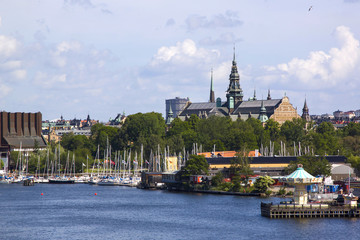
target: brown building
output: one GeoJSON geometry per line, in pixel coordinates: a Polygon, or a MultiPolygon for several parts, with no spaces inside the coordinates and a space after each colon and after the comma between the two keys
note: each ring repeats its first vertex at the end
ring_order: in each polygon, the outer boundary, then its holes
{"type": "Polygon", "coordinates": [[[42,130],[42,115],[40,112],[34,113],[27,113],[19,112],[11,113],[2,111],[4,112],[0,112],[0,146],[1,160],[3,160],[6,166],[8,161],[8,157],[10,151],[16,151],[20,150],[20,148],[24,151],[32,151],[35,147],[40,148],[46,147],[46,142],[41,134],[42,130]]]}

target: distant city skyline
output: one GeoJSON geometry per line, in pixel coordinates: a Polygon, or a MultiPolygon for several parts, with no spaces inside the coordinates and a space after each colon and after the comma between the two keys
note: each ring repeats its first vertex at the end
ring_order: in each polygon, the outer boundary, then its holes
{"type": "Polygon", "coordinates": [[[14,0],[0,3],[0,109],[9,112],[41,112],[44,120],[57,119],[62,114],[65,119],[84,118],[89,114],[91,118],[105,122],[125,111],[126,115],[142,112],[158,111],[165,117],[165,99],[189,97],[192,102],[209,101],[210,77],[213,68],[215,98],[225,99],[225,93],[228,84],[234,45],[244,99],[252,97],[255,88],[258,99],[266,98],[269,88],[272,98],[280,98],[286,94],[300,115],[306,97],[310,115],[332,113],[337,110],[347,111],[359,109],[360,69],[360,35],[358,11],[360,7],[360,0],[312,1],[295,0],[253,1],[233,0],[224,2],[192,1],[171,2],[164,0],[154,2],[141,0],[134,2],[127,1],[63,0],[48,1],[42,0],[14,0]]]}

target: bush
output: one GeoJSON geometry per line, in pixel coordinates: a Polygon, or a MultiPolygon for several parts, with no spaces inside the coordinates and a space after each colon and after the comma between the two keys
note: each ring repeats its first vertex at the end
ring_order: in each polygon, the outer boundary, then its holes
{"type": "Polygon", "coordinates": [[[270,196],[272,192],[271,190],[266,190],[265,192],[266,196],[270,196]]]}
{"type": "Polygon", "coordinates": [[[292,196],[294,194],[292,193],[294,192],[290,191],[285,194],[288,196],[292,196]]]}
{"type": "Polygon", "coordinates": [[[284,187],[281,187],[279,191],[278,190],[278,195],[282,195],[282,196],[286,194],[286,191],[284,187]]]}

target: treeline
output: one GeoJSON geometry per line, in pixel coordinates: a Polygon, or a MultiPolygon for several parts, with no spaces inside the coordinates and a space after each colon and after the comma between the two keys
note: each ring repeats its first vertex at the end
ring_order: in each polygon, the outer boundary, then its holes
{"type": "Polygon", "coordinates": [[[139,113],[129,116],[121,128],[116,128],[98,124],[92,127],[92,135],[89,139],[83,136],[66,135],[62,138],[61,145],[66,149],[72,151],[83,151],[94,156],[99,145],[101,156],[109,143],[114,151],[128,149],[138,152],[143,144],[145,157],[149,156],[151,150],[155,151],[159,145],[161,150],[168,146],[171,153],[183,152],[184,147],[189,152],[193,147],[194,142],[202,146],[202,151],[213,151],[215,145],[216,151],[231,150],[239,151],[244,149],[251,150],[270,147],[270,141],[275,155],[281,152],[292,155],[299,150],[299,146],[316,155],[344,155],[350,158],[350,161],[360,163],[359,157],[360,153],[360,123],[350,123],[342,129],[336,130],[330,122],[324,122],[317,126],[307,123],[302,119],[294,119],[281,125],[270,118],[264,126],[258,119],[251,118],[245,121],[240,119],[233,121],[227,117],[219,117],[213,116],[207,119],[199,119],[196,115],[192,115],[186,122],[177,118],[167,127],[161,113],[152,112],[143,114],[139,113]],[[82,149],[89,149],[88,153],[82,149]],[[286,145],[286,152],[283,151],[286,145]]]}
{"type": "MultiPolygon", "coordinates": [[[[194,143],[202,147],[202,151],[213,151],[215,145],[216,151],[233,150],[238,151],[270,148],[270,142],[273,154],[278,155],[279,153],[292,155],[299,150],[299,142],[302,149],[307,149],[308,153],[319,155],[346,155],[353,166],[360,169],[360,123],[350,123],[342,129],[336,130],[330,122],[324,122],[317,126],[307,123],[302,119],[294,119],[281,125],[272,119],[268,120],[264,126],[258,119],[251,118],[245,121],[240,119],[233,121],[228,117],[219,117],[213,116],[206,119],[199,119],[196,115],[192,115],[187,121],[182,121],[176,117],[169,127],[165,125],[165,121],[160,113],[151,112],[151,113],[139,113],[129,116],[121,128],[112,127],[101,124],[97,124],[92,127],[90,139],[84,136],[76,136],[70,133],[63,136],[60,144],[64,153],[61,157],[65,159],[67,150],[75,154],[77,162],[86,162],[86,158],[94,159],[96,152],[99,147],[99,157],[102,158],[107,147],[111,146],[111,152],[128,150],[140,152],[141,146],[144,146],[144,158],[148,159],[151,151],[168,148],[171,154],[192,150],[194,143]]],[[[49,147],[53,153],[58,144],[51,143],[49,147]]]]}

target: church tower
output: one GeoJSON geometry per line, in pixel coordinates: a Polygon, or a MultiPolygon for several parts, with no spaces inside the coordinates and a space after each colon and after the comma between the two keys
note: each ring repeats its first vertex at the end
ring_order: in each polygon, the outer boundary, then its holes
{"type": "Polygon", "coordinates": [[[305,121],[306,119],[306,122],[310,122],[311,120],[309,113],[309,110],[307,106],[306,100],[305,98],[304,106],[302,110],[302,117],[305,121]]]}
{"type": "Polygon", "coordinates": [[[213,70],[211,70],[211,78],[210,93],[210,97],[209,102],[215,102],[215,96],[213,82],[213,70]]]}
{"type": "Polygon", "coordinates": [[[240,86],[240,77],[238,73],[237,66],[235,58],[235,47],[234,49],[234,54],[232,64],[231,74],[229,76],[229,87],[228,87],[226,96],[227,100],[227,104],[230,111],[234,110],[235,106],[236,106],[243,101],[243,92],[240,86]]]}

